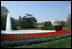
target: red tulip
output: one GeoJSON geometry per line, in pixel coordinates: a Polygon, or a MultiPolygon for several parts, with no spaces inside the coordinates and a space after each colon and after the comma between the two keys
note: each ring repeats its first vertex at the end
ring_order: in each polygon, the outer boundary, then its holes
{"type": "Polygon", "coordinates": [[[11,37],[10,40],[13,40],[11,37]]]}
{"type": "Polygon", "coordinates": [[[15,35],[12,34],[11,36],[13,37],[15,35]]]}
{"type": "Polygon", "coordinates": [[[6,37],[3,37],[3,39],[6,39],[6,37]]]}
{"type": "Polygon", "coordinates": [[[24,39],[25,39],[25,37],[21,38],[24,39]]]}
{"type": "Polygon", "coordinates": [[[21,36],[19,34],[15,36],[21,36]]]}
{"type": "Polygon", "coordinates": [[[12,37],[16,39],[18,37],[12,37]]]}
{"type": "Polygon", "coordinates": [[[20,37],[17,38],[20,39],[20,37]]]}
{"type": "Polygon", "coordinates": [[[9,37],[6,38],[9,39],[9,37]]]}
{"type": "Polygon", "coordinates": [[[39,35],[38,38],[40,37],[39,35]]]}

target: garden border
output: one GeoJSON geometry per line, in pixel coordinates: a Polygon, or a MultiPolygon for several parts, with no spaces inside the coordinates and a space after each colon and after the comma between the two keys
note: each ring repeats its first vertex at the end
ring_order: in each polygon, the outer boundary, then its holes
{"type": "MultiPolygon", "coordinates": [[[[28,44],[37,43],[44,42],[52,40],[51,38],[42,38],[38,39],[33,39],[29,40],[31,39],[27,40],[17,41],[11,41],[5,42],[1,42],[1,46],[7,46],[5,47],[10,46],[15,46],[24,44],[28,44]]],[[[71,31],[70,33],[62,35],[61,35],[58,37],[59,39],[64,38],[71,36],[71,31]]]]}

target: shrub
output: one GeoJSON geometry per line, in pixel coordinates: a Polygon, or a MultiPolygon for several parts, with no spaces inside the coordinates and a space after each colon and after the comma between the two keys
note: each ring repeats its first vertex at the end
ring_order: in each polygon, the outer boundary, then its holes
{"type": "Polygon", "coordinates": [[[52,23],[50,21],[46,21],[44,24],[44,27],[51,26],[52,26],[52,23]]]}
{"type": "Polygon", "coordinates": [[[42,27],[42,30],[54,30],[59,31],[57,30],[62,30],[62,26],[50,26],[46,27],[42,27]]]}
{"type": "Polygon", "coordinates": [[[63,27],[62,30],[67,30],[68,27],[63,27]]]}
{"type": "Polygon", "coordinates": [[[17,30],[20,30],[22,28],[19,26],[18,25],[17,30]]]}
{"type": "Polygon", "coordinates": [[[5,30],[5,28],[3,27],[1,27],[1,30],[5,30]]]}
{"type": "Polygon", "coordinates": [[[50,26],[46,27],[42,27],[42,30],[54,30],[54,27],[53,26],[50,26]]]}
{"type": "Polygon", "coordinates": [[[54,27],[56,31],[61,30],[62,30],[63,26],[54,26],[54,27]]]}
{"type": "Polygon", "coordinates": [[[17,28],[16,27],[12,27],[12,30],[17,30],[17,28]]]}

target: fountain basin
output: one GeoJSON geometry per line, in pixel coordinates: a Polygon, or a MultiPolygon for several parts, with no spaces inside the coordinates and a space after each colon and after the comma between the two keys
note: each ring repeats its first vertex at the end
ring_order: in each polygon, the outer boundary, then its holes
{"type": "MultiPolygon", "coordinates": [[[[38,33],[41,34],[41,33],[52,33],[52,32],[55,32],[55,30],[12,30],[12,31],[4,31],[4,30],[1,30],[1,38],[4,39],[5,37],[6,39],[11,39],[9,37],[11,37],[14,38],[16,40],[18,38],[18,36],[22,37],[20,40],[23,38],[22,36],[25,36],[25,35],[31,35],[31,34],[35,34],[36,33],[36,34],[38,33]],[[7,37],[8,37],[8,38],[7,37]]],[[[2,41],[3,41],[3,40],[2,41]]]]}
{"type": "Polygon", "coordinates": [[[53,32],[57,32],[54,30],[15,30],[7,31],[1,30],[1,34],[26,34],[37,33],[44,33],[53,32]]]}

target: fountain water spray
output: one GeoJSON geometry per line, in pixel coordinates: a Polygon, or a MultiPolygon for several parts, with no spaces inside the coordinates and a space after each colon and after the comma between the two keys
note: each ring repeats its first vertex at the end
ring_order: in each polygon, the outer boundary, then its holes
{"type": "Polygon", "coordinates": [[[6,31],[8,31],[6,32],[11,31],[11,22],[9,12],[7,15],[6,27],[6,31]]]}

